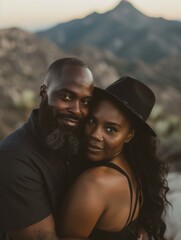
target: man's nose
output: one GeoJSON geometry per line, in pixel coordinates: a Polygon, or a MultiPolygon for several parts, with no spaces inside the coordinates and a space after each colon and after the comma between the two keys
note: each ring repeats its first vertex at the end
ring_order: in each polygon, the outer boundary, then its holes
{"type": "Polygon", "coordinates": [[[79,101],[74,101],[73,103],[72,101],[70,108],[69,106],[69,111],[75,115],[79,117],[83,116],[82,115],[80,103],[79,101]]]}

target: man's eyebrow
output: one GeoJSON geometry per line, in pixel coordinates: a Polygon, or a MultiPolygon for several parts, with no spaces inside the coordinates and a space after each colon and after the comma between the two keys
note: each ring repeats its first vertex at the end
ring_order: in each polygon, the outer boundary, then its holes
{"type": "Polygon", "coordinates": [[[70,90],[66,88],[62,88],[62,89],[56,91],[59,92],[66,92],[70,94],[75,95],[75,93],[70,90]]]}
{"type": "MultiPolygon", "coordinates": [[[[56,93],[62,93],[60,92],[71,94],[69,95],[76,96],[76,93],[66,88],[62,88],[62,89],[56,91],[56,93]]],[[[92,96],[85,96],[84,99],[89,100],[93,99],[92,98],[92,96]]]]}

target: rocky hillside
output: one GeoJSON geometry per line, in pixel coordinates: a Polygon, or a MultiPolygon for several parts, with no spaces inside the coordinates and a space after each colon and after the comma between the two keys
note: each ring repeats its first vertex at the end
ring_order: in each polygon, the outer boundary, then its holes
{"type": "Polygon", "coordinates": [[[26,114],[28,114],[31,107],[37,105],[38,93],[40,84],[43,80],[47,67],[50,63],[58,58],[62,57],[66,54],[58,48],[52,43],[47,40],[43,40],[39,38],[33,34],[23,31],[19,29],[14,28],[12,29],[8,29],[0,30],[0,100],[0,138],[10,132],[18,126],[27,117],[26,114]]]}
{"type": "Polygon", "coordinates": [[[171,21],[161,18],[148,17],[142,13],[126,0],[122,0],[114,9],[103,14],[94,13],[82,19],[78,19],[68,22],[59,24],[56,26],[47,30],[36,33],[40,36],[45,37],[56,43],[60,47],[67,50],[71,50],[80,45],[89,45],[104,49],[109,50],[118,56],[125,59],[131,60],[140,59],[144,61],[144,62],[153,63],[161,59],[166,58],[181,52],[181,22],[177,21],[171,21]]]}
{"type": "MultiPolygon", "coordinates": [[[[131,49],[133,55],[132,59],[128,48],[127,51],[128,56],[124,55],[124,50],[121,54],[125,57],[121,58],[108,50],[98,48],[99,45],[105,47],[103,43],[96,46],[86,46],[77,48],[68,53],[47,40],[41,39],[33,34],[24,31],[20,29],[8,29],[0,30],[0,130],[0,140],[21,125],[27,118],[32,108],[38,106],[38,97],[39,87],[43,80],[48,65],[53,61],[59,58],[67,56],[75,56],[85,61],[90,67],[94,75],[96,86],[105,87],[113,81],[124,75],[130,75],[139,79],[150,85],[156,95],[157,103],[149,120],[161,139],[160,154],[164,160],[168,162],[171,171],[179,171],[178,177],[175,173],[175,186],[179,183],[178,179],[181,169],[181,150],[180,146],[181,142],[181,112],[180,108],[181,104],[181,55],[179,47],[180,41],[178,41],[180,32],[179,25],[176,21],[173,29],[170,30],[170,39],[174,43],[173,47],[168,48],[165,42],[165,35],[162,36],[161,51],[164,47],[168,52],[171,48],[172,54],[165,51],[164,57],[158,57],[156,62],[151,63],[151,58],[146,61],[141,57],[143,52],[138,54],[136,46],[141,49],[139,45],[140,37],[132,43],[133,47],[131,49]],[[179,32],[175,35],[175,29],[179,32]],[[171,36],[175,36],[174,41],[171,36]]],[[[180,233],[179,221],[174,222],[179,213],[180,205],[176,205],[175,200],[180,204],[180,198],[175,198],[178,194],[173,191],[174,187],[170,185],[174,196],[169,194],[172,203],[176,210],[174,213],[178,213],[176,217],[171,215],[167,221],[168,227],[167,234],[169,239],[175,239],[176,234],[180,233]]],[[[99,32],[91,32],[91,27],[94,31],[94,27],[89,20],[95,17],[98,21],[103,16],[95,13],[87,17],[87,25],[90,33],[86,32],[84,37],[81,31],[74,30],[68,40],[66,34],[66,44],[74,38],[75,31],[77,31],[79,40],[86,39],[92,41],[91,36],[95,38],[96,34],[100,40],[99,32]]],[[[130,4],[124,1],[118,6],[117,10],[123,11],[121,21],[131,20],[134,26],[134,16],[139,17],[139,21],[140,29],[143,23],[142,19],[148,20],[148,18],[132,7],[133,12],[131,18],[127,18],[125,4],[130,12],[130,4]]],[[[117,42],[105,38],[106,45],[110,40],[109,47],[118,46],[118,50],[123,51],[121,50],[120,37],[117,42]]],[[[119,16],[113,10],[106,14],[111,14],[115,22],[119,21],[119,16]]],[[[96,23],[98,27],[108,24],[102,20],[96,23]]],[[[65,43],[64,33],[59,35],[59,39],[65,43]]],[[[82,20],[78,20],[66,25],[70,27],[73,23],[77,22],[77,27],[82,20]]],[[[157,55],[157,48],[152,49],[154,57],[157,55]]],[[[153,40],[155,42],[155,36],[151,35],[153,40]]],[[[112,32],[108,32],[111,39],[112,32]]],[[[154,28],[158,27],[156,23],[154,28]]],[[[161,19],[165,24],[165,20],[161,19]]],[[[75,39],[75,43],[79,41],[75,39]]],[[[130,41],[126,40],[127,44],[130,41]]],[[[180,194],[180,187],[178,192],[180,194]]]]}
{"type": "MultiPolygon", "coordinates": [[[[113,81],[124,75],[130,75],[139,79],[150,85],[154,90],[157,96],[158,101],[151,119],[155,127],[159,131],[162,136],[170,136],[175,134],[175,132],[179,133],[180,125],[180,118],[181,114],[180,107],[181,104],[180,91],[170,84],[166,84],[166,79],[172,80],[174,73],[170,64],[170,60],[165,59],[158,64],[149,65],[141,60],[128,61],[119,58],[109,51],[102,50],[94,47],[80,47],[69,53],[64,52],[53,44],[45,40],[40,39],[34,35],[19,29],[6,29],[0,31],[0,62],[1,66],[0,73],[0,95],[1,99],[0,104],[0,138],[6,135],[21,124],[26,118],[33,106],[37,106],[39,87],[44,77],[47,68],[50,63],[56,59],[66,56],[76,56],[85,61],[90,67],[94,75],[96,86],[105,87],[113,81]],[[165,84],[159,84],[164,80],[165,84]],[[167,78],[168,75],[171,79],[167,78]]],[[[180,74],[179,61],[180,57],[172,59],[173,65],[177,64],[178,70],[180,74]]]]}
{"type": "Polygon", "coordinates": [[[92,47],[80,47],[73,51],[74,56],[77,56],[82,59],[89,64],[94,76],[96,85],[104,88],[105,87],[115,80],[116,80],[121,76],[128,75],[136,78],[144,82],[150,86],[155,93],[157,101],[157,103],[151,116],[150,120],[154,127],[158,132],[160,136],[166,137],[171,136],[175,136],[181,139],[181,112],[180,108],[181,104],[181,88],[176,88],[172,83],[172,79],[174,79],[174,74],[171,77],[171,73],[173,73],[172,64],[178,66],[178,72],[174,73],[180,76],[180,79],[177,79],[180,87],[181,84],[181,75],[179,66],[180,64],[179,60],[181,56],[178,57],[171,60],[167,59],[158,63],[156,63],[151,66],[145,63],[141,60],[129,61],[123,60],[117,57],[109,51],[102,50],[92,47]]]}
{"type": "MultiPolygon", "coordinates": [[[[181,54],[181,22],[174,21],[170,21],[160,18],[154,18],[146,16],[138,10],[126,0],[122,0],[115,8],[110,11],[103,14],[94,13],[82,19],[73,20],[69,22],[63,23],[44,31],[36,33],[40,36],[48,39],[67,51],[74,52],[77,48],[86,57],[87,53],[90,58],[96,58],[102,49],[103,57],[105,51],[113,61],[109,66],[105,74],[105,78],[109,78],[110,74],[114,76],[119,75],[125,72],[133,75],[148,82],[158,84],[162,87],[169,85],[181,90],[181,70],[180,66],[181,54]],[[98,49],[98,54],[94,49],[98,49]],[[91,53],[91,47],[94,51],[91,53]]],[[[104,65],[101,70],[106,70],[104,65]]],[[[101,79],[101,85],[104,85],[101,79]]],[[[109,59],[106,63],[110,63],[109,59]]],[[[104,79],[104,83],[108,80],[104,79]]]]}

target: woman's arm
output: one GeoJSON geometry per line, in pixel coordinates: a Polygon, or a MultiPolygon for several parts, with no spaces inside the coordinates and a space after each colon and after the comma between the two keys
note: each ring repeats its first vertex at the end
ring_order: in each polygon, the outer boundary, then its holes
{"type": "Polygon", "coordinates": [[[103,183],[100,179],[96,177],[96,169],[90,169],[83,173],[78,179],[69,193],[66,200],[61,217],[61,223],[58,227],[58,231],[62,237],[74,237],[87,238],[90,234],[95,226],[98,220],[105,210],[106,208],[106,201],[104,192],[102,187],[103,183]]]}

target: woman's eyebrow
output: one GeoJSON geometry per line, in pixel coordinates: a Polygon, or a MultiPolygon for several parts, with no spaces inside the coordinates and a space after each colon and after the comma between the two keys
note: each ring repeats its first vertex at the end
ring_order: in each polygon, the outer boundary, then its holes
{"type": "Polygon", "coordinates": [[[118,123],[110,121],[107,121],[106,124],[107,124],[120,127],[122,126],[118,123]]]}

